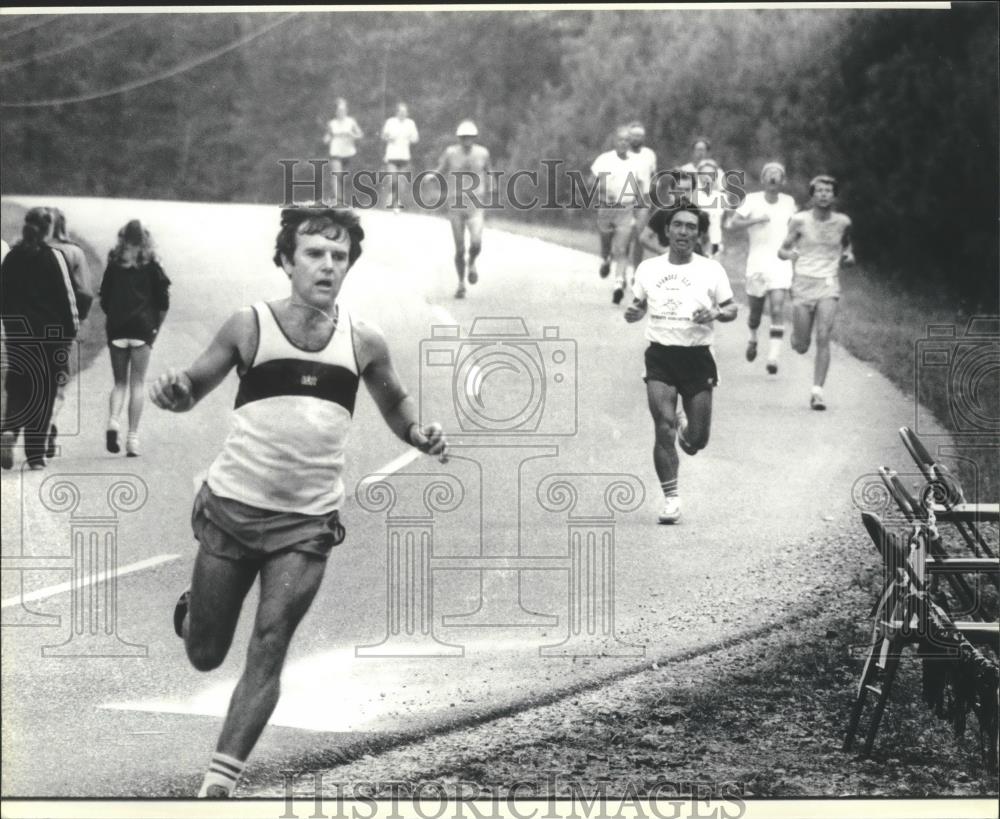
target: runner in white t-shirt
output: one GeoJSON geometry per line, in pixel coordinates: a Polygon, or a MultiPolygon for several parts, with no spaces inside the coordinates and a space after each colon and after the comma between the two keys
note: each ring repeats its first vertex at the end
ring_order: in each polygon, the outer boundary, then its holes
{"type": "Polygon", "coordinates": [[[597,224],[600,237],[602,261],[600,276],[604,279],[614,267],[615,287],[612,298],[613,304],[619,304],[624,296],[628,247],[634,233],[636,204],[641,201],[642,193],[629,151],[628,128],[623,126],[616,129],[613,150],[603,153],[596,158],[591,167],[592,178],[597,179],[599,204],[597,218],[597,224]]]}
{"type": "Polygon", "coordinates": [[[797,213],[790,221],[787,235],[778,252],[779,258],[791,260],[794,266],[792,288],[793,316],[792,349],[801,354],[807,354],[815,327],[816,353],[810,405],[813,410],[826,410],[823,390],[830,363],[830,343],[840,296],[839,265],[849,266],[855,264],[851,241],[851,220],[847,215],[834,210],[838,182],[831,176],[823,175],[814,178],[809,187],[812,203],[811,209],[797,213]]]}
{"type": "Polygon", "coordinates": [[[672,524],[680,520],[680,500],[678,494],[678,457],[674,441],[690,456],[707,446],[710,430],[713,388],[718,384],[717,370],[711,351],[714,321],[730,322],[736,318],[737,309],[726,273],[721,264],[693,253],[699,238],[707,228],[707,216],[694,205],[683,203],[667,211],[666,228],[669,238],[669,250],[666,254],[644,261],[636,271],[633,303],[625,312],[625,320],[633,324],[649,313],[645,337],[651,342],[645,353],[647,396],[655,430],[654,464],[666,503],[658,522],[672,524]],[[678,394],[682,399],[683,412],[677,409],[678,394]]]}
{"type": "Polygon", "coordinates": [[[414,120],[409,117],[408,108],[405,103],[399,102],[395,115],[386,120],[382,130],[382,139],[385,143],[385,154],[384,159],[390,182],[390,197],[386,204],[396,212],[400,211],[404,190],[410,183],[409,175],[411,159],[411,146],[419,141],[419,134],[414,120]]]}
{"type": "Polygon", "coordinates": [[[777,254],[786,235],[789,221],[796,212],[797,206],[792,196],[781,192],[786,176],[784,167],[779,162],[768,162],[763,167],[760,178],[765,190],[748,194],[730,224],[730,229],[747,229],[749,246],[746,267],[746,290],[749,306],[749,338],[746,354],[747,361],[755,361],[757,354],[757,334],[766,301],[770,304],[770,337],[767,360],[767,373],[776,374],[784,332],[784,306],[792,280],[792,266],[789,261],[780,259],[777,254]]]}
{"type": "Polygon", "coordinates": [[[644,144],[646,134],[643,125],[637,121],[629,124],[628,136],[629,144],[629,157],[633,165],[633,171],[642,195],[642,204],[635,208],[633,232],[631,241],[630,262],[626,277],[634,279],[634,271],[643,260],[645,249],[639,239],[640,235],[650,216],[651,187],[657,171],[657,160],[656,153],[644,144]]]}

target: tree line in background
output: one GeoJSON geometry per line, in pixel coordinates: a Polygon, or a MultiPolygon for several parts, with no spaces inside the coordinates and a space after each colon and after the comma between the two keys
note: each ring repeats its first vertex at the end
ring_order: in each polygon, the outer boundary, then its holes
{"type": "Polygon", "coordinates": [[[379,167],[382,147],[378,132],[398,99],[406,101],[422,133],[414,168],[432,168],[461,118],[472,117],[500,169],[539,168],[542,160],[562,159],[567,169],[587,169],[618,123],[641,120],[664,168],[687,161],[692,137],[709,135],[714,157],[727,169],[746,170],[749,190],[763,161],[778,157],[789,168],[791,192],[804,204],[806,180],[818,172],[834,173],[842,182],[842,206],[854,219],[857,252],[888,276],[946,286],[970,307],[995,309],[997,299],[998,66],[996,6],[957,3],[949,10],[584,11],[299,13],[254,40],[253,35],[282,14],[69,15],[46,18],[7,17],[0,21],[0,99],[4,103],[65,101],[157,76],[228,44],[247,40],[246,45],[150,85],[90,101],[2,108],[2,192],[270,202],[283,198],[280,159],[324,158],[321,136],[336,97],[344,96],[365,132],[356,167],[379,167]]]}

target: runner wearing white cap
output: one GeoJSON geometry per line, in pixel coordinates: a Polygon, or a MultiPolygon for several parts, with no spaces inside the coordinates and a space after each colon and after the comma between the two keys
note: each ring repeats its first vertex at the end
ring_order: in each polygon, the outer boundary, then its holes
{"type": "Polygon", "coordinates": [[[437,173],[442,176],[448,188],[448,210],[455,246],[454,261],[459,282],[454,298],[464,298],[466,271],[469,284],[474,285],[478,280],[476,260],[481,251],[484,221],[483,208],[489,193],[490,155],[488,149],[474,141],[480,132],[472,120],[464,120],[458,125],[456,132],[459,142],[445,149],[438,164],[437,173]],[[466,231],[468,231],[468,248],[466,249],[466,231]]]}

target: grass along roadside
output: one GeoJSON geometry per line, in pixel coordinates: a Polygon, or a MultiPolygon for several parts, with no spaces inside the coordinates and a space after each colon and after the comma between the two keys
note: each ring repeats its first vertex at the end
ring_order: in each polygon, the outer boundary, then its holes
{"type": "MultiPolygon", "coordinates": [[[[947,292],[922,291],[920,283],[897,279],[889,282],[861,263],[841,273],[842,301],[833,337],[855,357],[870,364],[914,401],[914,412],[907,418],[900,418],[897,426],[914,426],[919,399],[944,428],[952,432],[968,431],[971,425],[984,423],[983,432],[989,433],[1000,416],[1000,386],[994,358],[989,371],[989,340],[967,343],[966,349],[982,360],[989,374],[978,386],[971,378],[973,372],[981,376],[984,369],[968,370],[969,378],[951,380],[955,366],[924,366],[918,359],[918,349],[927,339],[930,325],[955,327],[955,345],[965,336],[972,315],[957,307],[947,292]]],[[[995,502],[1000,498],[1000,448],[990,445],[989,434],[982,434],[975,443],[962,447],[962,458],[946,461],[955,465],[970,501],[995,502]]],[[[595,255],[594,272],[597,276],[599,243],[596,229],[534,222],[497,216],[488,219],[488,225],[511,232],[531,236],[595,255]]],[[[745,304],[745,264],[747,243],[745,233],[727,232],[722,260],[738,298],[745,304]]],[[[745,327],[744,315],[737,320],[738,327],[745,327]]],[[[893,436],[896,430],[886,430],[886,436],[893,436]]]]}

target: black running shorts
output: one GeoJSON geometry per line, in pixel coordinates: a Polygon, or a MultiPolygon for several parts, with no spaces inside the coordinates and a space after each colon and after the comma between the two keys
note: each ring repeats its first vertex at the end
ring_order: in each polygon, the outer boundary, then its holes
{"type": "Polygon", "coordinates": [[[718,376],[716,364],[708,346],[665,346],[652,341],[645,353],[646,374],[644,381],[660,381],[676,388],[681,396],[690,397],[704,391],[713,389],[718,383],[718,376]]]}

